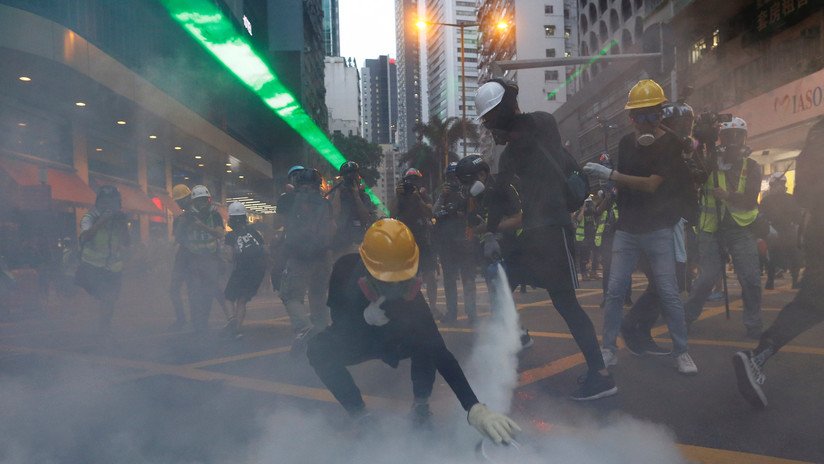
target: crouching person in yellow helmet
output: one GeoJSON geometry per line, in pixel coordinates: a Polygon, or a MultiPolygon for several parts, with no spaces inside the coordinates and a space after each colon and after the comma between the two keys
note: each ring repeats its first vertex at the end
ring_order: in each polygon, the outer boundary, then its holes
{"type": "Polygon", "coordinates": [[[449,385],[468,414],[468,421],[483,435],[497,443],[509,443],[520,427],[508,417],[491,411],[478,400],[455,357],[447,348],[420,290],[421,282],[417,277],[419,250],[408,227],[395,219],[382,219],[373,224],[366,233],[358,254],[344,255],[335,263],[330,280],[328,302],[333,323],[310,341],[307,352],[310,363],[321,380],[354,420],[359,421],[368,416],[362,396],[347,367],[377,358],[396,368],[400,360],[410,358],[414,398],[412,417],[416,424],[425,425],[431,415],[428,404],[437,370],[449,385]]]}

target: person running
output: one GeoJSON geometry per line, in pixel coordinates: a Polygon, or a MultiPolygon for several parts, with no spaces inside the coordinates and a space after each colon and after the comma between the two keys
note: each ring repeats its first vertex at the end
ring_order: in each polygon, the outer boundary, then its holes
{"type": "MultiPolygon", "coordinates": [[[[188,266],[187,260],[189,256],[189,252],[186,247],[179,246],[173,259],[171,274],[171,279],[169,293],[171,302],[175,312],[175,321],[169,328],[170,331],[176,331],[182,329],[186,323],[186,316],[184,310],[184,306],[181,294],[186,278],[186,274],[188,266]]],[[[183,184],[176,184],[172,190],[172,197],[183,213],[189,208],[191,192],[190,188],[183,184]]],[[[176,232],[181,222],[182,213],[174,218],[173,227],[173,236],[177,236],[176,232]]]]}
{"type": "Polygon", "coordinates": [[[115,186],[105,185],[98,189],[94,207],[81,218],[80,225],[80,262],[75,275],[75,282],[99,302],[99,310],[97,330],[102,336],[110,331],[116,302],[119,297],[122,285],[122,274],[124,261],[123,252],[130,244],[130,238],[127,218],[121,210],[121,195],[115,186]]]}
{"type": "Polygon", "coordinates": [[[769,404],[763,389],[766,377],[763,371],[766,363],[788,343],[801,334],[824,320],[824,204],[821,200],[824,194],[824,117],[820,117],[810,130],[802,150],[796,160],[796,185],[793,197],[805,211],[800,233],[800,245],[804,248],[807,264],[795,298],[782,309],[773,323],[762,335],[755,349],[735,353],[732,360],[739,390],[743,397],[754,407],[763,408],[769,404]]]}
{"type": "Polygon", "coordinates": [[[652,271],[654,285],[673,341],[673,354],[678,372],[687,375],[697,374],[698,370],[688,351],[686,321],[677,283],[674,227],[681,220],[681,208],[673,208],[673,203],[678,201],[679,178],[689,177],[681,158],[682,144],[680,138],[660,128],[663,115],[662,105],[666,100],[663,89],[654,80],[644,79],[631,88],[626,106],[634,126],[634,132],[626,135],[619,141],[617,169],[590,162],[584,166],[584,171],[592,177],[616,182],[619,217],[613,242],[613,253],[604,313],[603,358],[608,366],[617,364],[617,339],[622,323],[624,298],[632,283],[632,274],[641,255],[645,256],[652,271]]]}
{"type": "MultiPolygon", "coordinates": [[[[198,333],[206,330],[213,300],[217,297],[222,304],[224,299],[219,293],[219,276],[221,267],[220,246],[225,233],[223,219],[212,203],[212,198],[208,188],[202,185],[197,185],[192,188],[190,208],[180,218],[180,224],[176,231],[176,241],[188,251],[186,274],[186,282],[193,329],[198,333]]],[[[229,313],[226,308],[223,313],[229,313]]]]}
{"type": "Polygon", "coordinates": [[[263,237],[259,232],[249,225],[245,206],[238,202],[233,202],[228,206],[229,226],[232,230],[225,236],[225,244],[233,249],[233,269],[224,291],[225,299],[232,303],[231,315],[228,319],[225,331],[227,336],[232,336],[237,339],[243,336],[241,330],[246,313],[246,305],[257,292],[262,282],[266,269],[266,260],[263,237]]]}
{"type": "Polygon", "coordinates": [[[440,373],[468,414],[468,422],[484,436],[498,444],[511,442],[514,434],[521,430],[516,423],[504,415],[492,411],[479,401],[466,378],[461,366],[447,347],[438,329],[429,307],[420,291],[422,283],[417,274],[419,263],[419,249],[409,228],[396,219],[381,219],[368,228],[358,254],[345,255],[335,263],[329,283],[328,305],[331,309],[332,325],[310,340],[307,355],[311,365],[320,379],[358,426],[368,422],[368,413],[360,391],[347,367],[378,358],[395,369],[402,359],[411,358],[411,376],[413,387],[413,417],[425,422],[431,414],[428,401],[433,389],[436,372],[440,373]]]}
{"type": "Polygon", "coordinates": [[[522,114],[517,102],[518,87],[513,83],[495,78],[480,87],[475,97],[476,109],[485,127],[490,130],[496,143],[506,145],[500,156],[499,171],[495,179],[498,185],[514,185],[517,176],[522,206],[522,225],[520,265],[524,271],[521,279],[512,279],[512,284],[525,284],[546,289],[556,310],[561,314],[587,363],[588,370],[580,390],[573,395],[573,399],[582,400],[596,399],[615,394],[618,390],[605,367],[593,324],[578,302],[575,291],[578,285],[574,261],[574,241],[570,213],[581,206],[583,198],[576,202],[568,190],[567,178],[572,175],[577,177],[578,165],[562,145],[557,123],[552,115],[544,112],[522,114]]]}

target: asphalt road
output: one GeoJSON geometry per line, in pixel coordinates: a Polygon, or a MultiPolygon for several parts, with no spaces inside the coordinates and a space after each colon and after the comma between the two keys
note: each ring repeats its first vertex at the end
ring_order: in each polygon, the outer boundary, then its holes
{"type": "MultiPolygon", "coordinates": [[[[65,462],[73,463],[122,462],[478,462],[471,445],[477,439],[447,386],[438,376],[433,397],[434,429],[423,434],[409,429],[406,418],[411,400],[408,362],[393,370],[376,360],[351,369],[380,425],[372,438],[356,433],[342,410],[312,372],[304,358],[290,356],[291,332],[280,299],[266,287],[250,305],[245,338],[225,341],[217,334],[224,318],[216,304],[212,316],[212,332],[204,336],[165,330],[173,320],[162,272],[128,280],[110,339],[93,335],[93,303],[83,294],[63,300],[52,295],[47,312],[15,315],[0,327],[0,463],[65,462]]],[[[534,289],[515,295],[523,325],[529,329],[536,344],[519,355],[519,383],[513,398],[512,414],[526,429],[523,436],[537,462],[678,462],[741,463],[824,462],[824,326],[818,326],[791,343],[767,365],[765,390],[771,405],[764,411],[753,410],[738,394],[730,359],[734,351],[755,345],[744,337],[739,288],[730,278],[732,317],[726,321],[721,303],[710,303],[690,334],[691,352],[701,372],[696,377],[679,376],[669,358],[636,357],[621,349],[617,366],[611,368],[620,390],[617,396],[583,404],[567,400],[586,367],[560,316],[552,308],[545,291],[534,289]]],[[[470,357],[475,333],[464,318],[441,329],[447,344],[463,364],[470,357]]],[[[578,298],[601,333],[600,282],[584,282],[578,298]]],[[[764,320],[768,324],[793,294],[784,278],[773,291],[764,291],[764,320]]],[[[488,313],[486,286],[479,281],[480,313],[488,313]]],[[[661,345],[670,343],[664,325],[654,329],[661,345]]],[[[636,298],[645,284],[639,275],[634,282],[636,298]]]]}

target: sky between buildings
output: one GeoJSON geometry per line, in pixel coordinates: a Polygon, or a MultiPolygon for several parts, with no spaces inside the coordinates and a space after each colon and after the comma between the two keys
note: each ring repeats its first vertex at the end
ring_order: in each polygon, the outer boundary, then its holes
{"type": "Polygon", "coordinates": [[[366,58],[372,59],[381,55],[388,55],[394,58],[396,54],[394,15],[394,0],[339,0],[340,38],[341,57],[356,57],[358,67],[362,67],[366,58]]]}

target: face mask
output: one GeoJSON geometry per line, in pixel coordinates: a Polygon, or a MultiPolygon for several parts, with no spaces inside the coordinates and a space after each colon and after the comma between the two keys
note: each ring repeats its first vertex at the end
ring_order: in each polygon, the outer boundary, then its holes
{"type": "Polygon", "coordinates": [[[478,196],[485,191],[485,186],[480,180],[476,180],[472,185],[469,190],[470,195],[474,197],[478,196]]]}
{"type": "Polygon", "coordinates": [[[637,141],[638,145],[643,146],[648,146],[652,145],[655,141],[656,140],[654,135],[650,133],[643,133],[645,134],[641,134],[637,137],[637,141]]]}
{"type": "Polygon", "coordinates": [[[390,301],[402,299],[407,294],[414,279],[408,281],[396,282],[384,282],[376,279],[371,279],[375,289],[379,295],[385,297],[387,301],[390,301]]]}

